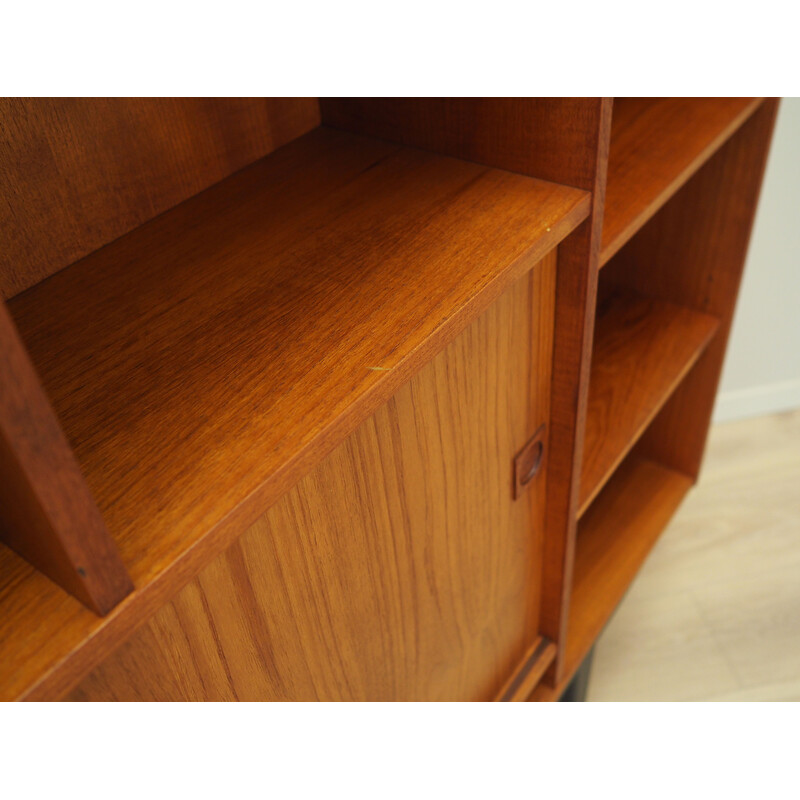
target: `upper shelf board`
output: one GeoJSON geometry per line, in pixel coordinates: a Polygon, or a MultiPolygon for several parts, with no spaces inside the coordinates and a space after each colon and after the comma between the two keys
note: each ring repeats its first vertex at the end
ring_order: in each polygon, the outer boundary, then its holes
{"type": "Polygon", "coordinates": [[[755,110],[762,100],[758,98],[618,98],[614,101],[600,261],[602,267],[712,155],[743,123],[755,110]]]}
{"type": "MultiPolygon", "coordinates": [[[[137,591],[103,620],[92,620],[68,598],[52,597],[43,622],[40,602],[34,635],[28,625],[44,585],[20,560],[0,564],[0,574],[16,585],[0,599],[0,696],[46,696],[44,683],[34,692],[20,677],[41,674],[72,654],[89,633],[102,629],[105,648],[131,628],[145,607],[195,574],[518,278],[528,271],[589,215],[590,197],[584,191],[321,127],[14,298],[8,304],[137,591]]],[[[50,674],[49,689],[65,685],[50,674]]]]}

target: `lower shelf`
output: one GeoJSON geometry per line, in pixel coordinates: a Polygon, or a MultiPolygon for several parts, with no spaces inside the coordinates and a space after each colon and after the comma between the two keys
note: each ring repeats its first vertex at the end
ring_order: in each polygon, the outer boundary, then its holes
{"type": "Polygon", "coordinates": [[[617,293],[598,309],[591,372],[580,486],[578,516],[582,516],[646,428],[704,351],[718,329],[719,321],[714,317],[671,303],[630,294],[617,293]]]}
{"type": "Polygon", "coordinates": [[[580,522],[577,536],[573,583],[565,658],[565,684],[578,668],[624,595],[651,549],[692,485],[690,477],[652,461],[632,454],[620,467],[580,522]]]}

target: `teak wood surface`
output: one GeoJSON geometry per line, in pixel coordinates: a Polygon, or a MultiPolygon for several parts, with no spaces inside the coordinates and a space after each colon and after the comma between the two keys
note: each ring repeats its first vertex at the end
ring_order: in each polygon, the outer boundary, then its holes
{"type": "Polygon", "coordinates": [[[323,121],[327,125],[402,143],[590,191],[597,189],[598,166],[605,170],[605,160],[597,139],[605,125],[604,118],[610,110],[610,101],[599,98],[325,98],[320,101],[323,121]]]}
{"type": "Polygon", "coordinates": [[[79,490],[38,520],[64,520],[72,501],[107,527],[137,588],[102,620],[12,551],[0,545],[0,697],[35,699],[166,698],[527,699],[556,699],[593,643],[657,537],[698,473],[778,102],[755,99],[617,98],[601,98],[296,99],[0,101],[0,221],[11,243],[0,259],[0,291],[22,335],[0,328],[0,345],[17,342],[3,366],[23,394],[0,396],[0,464],[6,493],[25,498],[15,529],[38,525],[36,503],[61,491],[45,446],[26,455],[17,412],[33,397],[28,420],[47,442],[60,440],[79,490]],[[519,500],[513,501],[513,456],[544,425],[545,465],[519,500]],[[599,289],[635,298],[602,307],[595,327],[599,267],[605,263],[599,289]],[[314,126],[324,123],[386,141],[314,126]]]}
{"type": "Polygon", "coordinates": [[[0,229],[3,233],[3,246],[0,250],[0,299],[15,295],[319,125],[319,102],[305,98],[0,98],[0,229]]]}
{"type": "Polygon", "coordinates": [[[40,651],[20,674],[20,637],[30,638],[28,621],[18,613],[42,588],[38,576],[14,561],[1,566],[17,585],[6,621],[0,686],[11,695],[46,696],[92,664],[227,545],[510,285],[557,245],[589,212],[589,196],[581,191],[336,131],[318,129],[19,296],[9,304],[98,505],[137,588],[105,621],[88,621],[55,597],[38,632],[40,651]],[[74,649],[90,631],[97,631],[85,648],[74,649]]]}
{"type": "MultiPolygon", "coordinates": [[[[104,614],[131,591],[133,586],[115,545],[97,509],[75,459],[4,305],[0,299],[0,540],[21,554],[32,564],[94,611],[104,614]]],[[[15,588],[0,581],[0,594],[15,588]]],[[[33,596],[28,613],[38,613],[33,596]]]]}
{"type": "Polygon", "coordinates": [[[541,580],[545,489],[544,474],[534,479],[521,499],[513,500],[511,465],[515,451],[548,417],[556,258],[553,252],[466,329],[129,640],[93,672],[69,696],[81,700],[491,700],[537,636],[541,580]]]}
{"type": "Polygon", "coordinates": [[[595,103],[589,125],[583,124],[584,133],[591,143],[585,156],[585,175],[575,174],[592,188],[592,214],[559,250],[559,260],[553,357],[554,361],[551,393],[550,448],[546,526],[550,535],[546,538],[544,563],[542,632],[557,644],[556,659],[544,679],[552,686],[559,684],[565,668],[564,656],[571,593],[580,469],[582,457],[597,290],[597,278],[603,208],[605,195],[611,116],[611,100],[606,98],[595,103]]]}
{"type": "MultiPolygon", "coordinates": [[[[542,632],[557,644],[563,640],[567,621],[585,413],[587,400],[602,221],[608,160],[612,102],[610,98],[334,98],[320,101],[324,123],[373,135],[584,189],[592,193],[592,214],[559,249],[550,434],[548,514],[542,608],[542,632]]],[[[547,678],[551,683],[558,680],[562,667],[563,647],[547,678]]]]}
{"type": "Polygon", "coordinates": [[[800,411],[792,411],[712,426],[701,479],[666,530],[601,636],[593,660],[589,701],[800,701],[800,615],[800,550],[797,546],[800,474],[800,411]]]}
{"type": "Polygon", "coordinates": [[[640,297],[630,293],[617,293],[603,303],[597,314],[584,442],[578,515],[582,515],[613,472],[708,345],[720,324],[715,317],[662,301],[640,297]]]}
{"type": "MultiPolygon", "coordinates": [[[[579,527],[572,605],[565,657],[567,667],[558,686],[537,686],[534,699],[556,699],[584,658],[648,552],[699,471],[720,372],[775,117],[777,101],[758,101],[727,141],[721,141],[694,166],[696,174],[683,174],[675,186],[685,185],[607,266],[603,276],[608,282],[715,317],[719,323],[716,334],[646,431],[635,451],[619,466],[606,488],[588,509],[579,527]],[[630,505],[630,517],[619,526],[624,502],[630,505]],[[653,505],[639,518],[636,498],[643,507],[653,505]]],[[[712,100],[705,114],[713,121],[715,104],[712,100]]],[[[653,370],[652,362],[646,361],[643,368],[653,370]]]]}
{"type": "Polygon", "coordinates": [[[760,98],[616,98],[614,103],[600,262],[603,266],[747,119],[761,103],[760,98]]]}
{"type": "MultiPolygon", "coordinates": [[[[627,287],[643,295],[712,315],[718,320],[718,330],[690,370],[685,371],[669,401],[643,432],[640,426],[631,426],[632,441],[625,443],[625,452],[640,434],[644,435],[636,452],[660,462],[691,482],[698,474],[760,186],[777,105],[775,101],[724,99],[702,100],[628,98],[615,100],[601,265],[611,260],[604,272],[609,284],[627,287]],[[614,259],[610,257],[630,239],[614,259]],[[631,175],[638,176],[635,183],[628,183],[631,175]]],[[[582,544],[583,521],[575,548],[582,567],[576,567],[572,604],[565,648],[559,654],[564,666],[555,684],[539,684],[533,699],[557,699],[590,647],[618,600],[603,594],[608,588],[598,583],[594,599],[578,591],[581,570],[586,568],[587,551],[582,544]],[[580,621],[593,618],[591,625],[580,621]]],[[[628,539],[633,551],[646,553],[672,512],[652,526],[643,519],[630,525],[628,539]]],[[[594,515],[599,530],[604,510],[613,516],[613,508],[600,497],[590,506],[591,495],[581,495],[581,510],[594,515]]],[[[631,455],[611,477],[607,493],[628,473],[631,455]]],[[[609,557],[623,565],[630,560],[623,549],[609,557]]],[[[587,448],[592,448],[592,421],[587,419],[587,448]]],[[[635,569],[622,572],[625,587],[635,575],[635,569]]],[[[689,486],[674,492],[675,507],[689,486]]],[[[646,361],[641,369],[652,372],[654,366],[646,361]]],[[[586,467],[594,460],[589,452],[586,467]]]]}

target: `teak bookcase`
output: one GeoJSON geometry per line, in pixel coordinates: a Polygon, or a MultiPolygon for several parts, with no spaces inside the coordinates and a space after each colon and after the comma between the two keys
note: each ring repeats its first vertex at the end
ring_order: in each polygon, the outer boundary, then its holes
{"type": "Polygon", "coordinates": [[[698,475],[776,111],[774,99],[283,99],[0,100],[0,293],[0,698],[13,699],[550,700],[561,696],[664,527],[698,475]]]}

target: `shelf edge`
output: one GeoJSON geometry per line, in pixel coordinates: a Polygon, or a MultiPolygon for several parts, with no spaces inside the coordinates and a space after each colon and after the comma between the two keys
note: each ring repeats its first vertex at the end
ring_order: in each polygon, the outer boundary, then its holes
{"type": "Polygon", "coordinates": [[[681,172],[646,206],[626,224],[621,232],[609,242],[603,241],[602,236],[598,266],[600,270],[666,203],[741,127],[755,112],[766,98],[756,98],[719,133],[717,137],[699,153],[695,157],[687,167],[681,172]]]}
{"type": "Polygon", "coordinates": [[[571,208],[549,227],[547,234],[534,243],[499,275],[438,326],[426,339],[408,353],[392,370],[378,373],[379,378],[340,415],[323,426],[317,436],[307,443],[226,516],[144,586],[138,588],[102,619],[92,633],[62,659],[30,684],[17,699],[39,701],[61,697],[77,684],[81,678],[126,640],[131,633],[183,587],[251,525],[283,494],[312,469],[379,407],[486,309],[513,283],[529,271],[557,246],[589,216],[591,209],[591,194],[575,190],[580,195],[571,208]]]}

